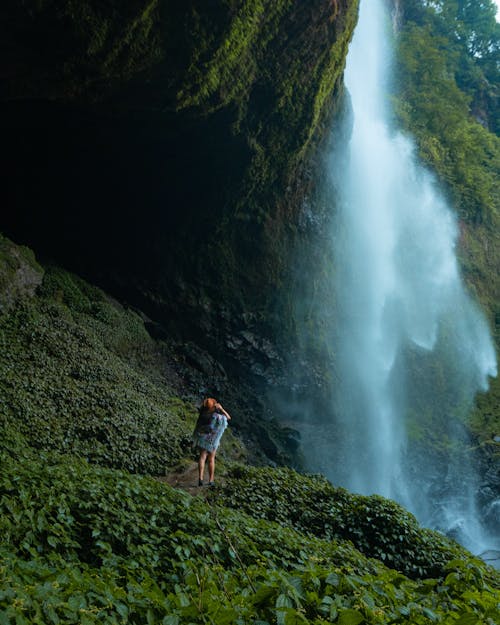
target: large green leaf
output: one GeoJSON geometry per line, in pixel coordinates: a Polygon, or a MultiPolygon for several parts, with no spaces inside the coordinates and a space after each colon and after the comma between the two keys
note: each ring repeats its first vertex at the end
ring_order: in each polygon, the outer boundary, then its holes
{"type": "Polygon", "coordinates": [[[350,609],[340,611],[338,622],[341,625],[358,625],[364,621],[364,616],[358,610],[350,609]]]}

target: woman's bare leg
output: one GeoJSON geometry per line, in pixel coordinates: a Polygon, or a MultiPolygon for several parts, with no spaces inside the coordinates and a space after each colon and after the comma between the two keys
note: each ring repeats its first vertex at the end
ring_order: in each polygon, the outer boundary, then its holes
{"type": "Polygon", "coordinates": [[[200,452],[199,461],[198,459],[199,476],[199,480],[202,481],[203,479],[205,468],[205,464],[208,452],[207,451],[207,450],[202,449],[200,452]]]}
{"type": "Polygon", "coordinates": [[[214,451],[208,453],[208,457],[209,477],[209,481],[212,482],[214,481],[215,467],[215,461],[216,451],[214,451]]]}

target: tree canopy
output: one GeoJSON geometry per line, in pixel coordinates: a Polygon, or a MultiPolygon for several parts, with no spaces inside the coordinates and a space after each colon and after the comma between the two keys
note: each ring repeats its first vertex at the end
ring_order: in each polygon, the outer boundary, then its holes
{"type": "Polygon", "coordinates": [[[398,48],[395,87],[396,109],[399,122],[415,136],[422,158],[431,165],[446,186],[463,221],[478,223],[494,219],[500,205],[498,174],[500,170],[499,113],[500,65],[500,27],[495,18],[496,8],[492,0],[404,0],[402,25],[397,41],[398,48]]]}

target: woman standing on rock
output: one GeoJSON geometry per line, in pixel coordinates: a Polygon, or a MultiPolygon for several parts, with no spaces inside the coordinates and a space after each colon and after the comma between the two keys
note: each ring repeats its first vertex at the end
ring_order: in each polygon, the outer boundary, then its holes
{"type": "Polygon", "coordinates": [[[216,452],[223,434],[231,417],[223,407],[213,398],[206,398],[199,409],[199,414],[193,435],[193,441],[200,451],[198,463],[199,473],[199,478],[198,485],[203,487],[203,483],[205,468],[205,464],[208,456],[209,480],[209,486],[214,486],[215,462],[216,452]]]}

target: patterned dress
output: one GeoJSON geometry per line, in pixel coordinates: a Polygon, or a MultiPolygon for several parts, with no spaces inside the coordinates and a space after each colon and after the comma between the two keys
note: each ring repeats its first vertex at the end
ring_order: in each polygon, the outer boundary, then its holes
{"type": "Polygon", "coordinates": [[[228,424],[226,416],[216,412],[214,412],[211,416],[209,423],[198,422],[193,433],[193,443],[199,448],[204,449],[210,452],[216,451],[220,443],[223,434],[228,424]]]}

